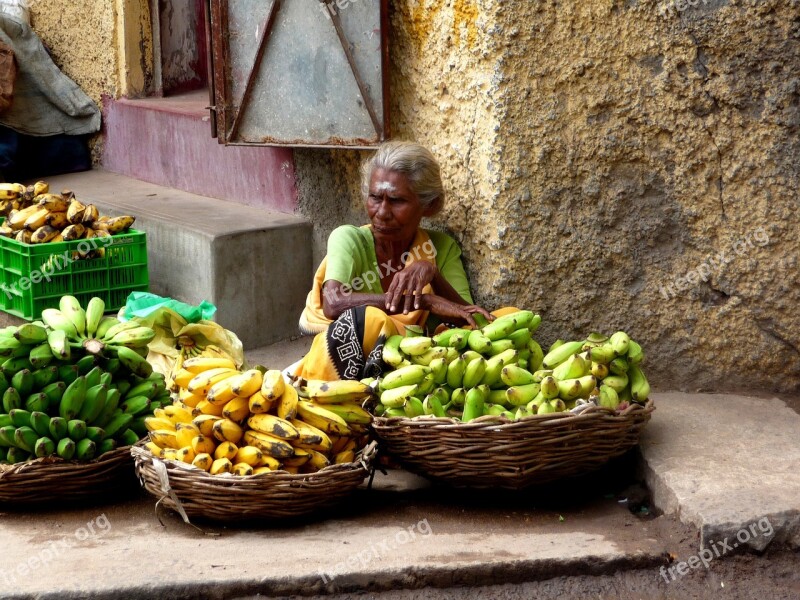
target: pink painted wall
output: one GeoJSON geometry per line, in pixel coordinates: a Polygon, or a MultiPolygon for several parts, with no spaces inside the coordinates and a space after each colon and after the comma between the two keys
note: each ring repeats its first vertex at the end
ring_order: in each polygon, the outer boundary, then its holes
{"type": "Polygon", "coordinates": [[[297,194],[292,150],[283,148],[223,146],[211,137],[208,113],[202,107],[208,104],[201,91],[188,95],[164,98],[104,100],[104,127],[105,141],[102,163],[104,169],[138,179],[202,195],[236,202],[250,206],[290,213],[296,210],[297,194]]]}

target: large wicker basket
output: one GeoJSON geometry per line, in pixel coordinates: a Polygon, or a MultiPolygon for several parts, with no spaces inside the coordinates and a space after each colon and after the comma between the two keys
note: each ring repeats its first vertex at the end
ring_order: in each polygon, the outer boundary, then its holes
{"type": "Polygon", "coordinates": [[[486,416],[467,423],[448,418],[374,418],[372,426],[384,449],[409,470],[434,480],[461,487],[518,489],[592,471],[638,444],[641,431],[649,420],[654,407],[651,399],[644,406],[635,404],[618,413],[595,405],[585,405],[580,413],[560,413],[532,416],[513,422],[503,417],[486,416]]]}
{"type": "Polygon", "coordinates": [[[125,446],[106,453],[96,459],[86,462],[68,461],[55,457],[41,458],[26,462],[9,465],[0,465],[0,503],[24,505],[88,501],[96,501],[107,496],[113,496],[135,483],[133,464],[130,454],[130,446],[125,446]]]}
{"type": "Polygon", "coordinates": [[[188,523],[190,516],[224,522],[249,521],[280,519],[302,516],[337,503],[358,487],[371,472],[372,462],[377,452],[377,444],[373,442],[357,454],[355,462],[331,465],[313,474],[291,474],[281,470],[254,476],[212,475],[179,461],[156,459],[141,443],[131,448],[137,474],[144,488],[165,506],[175,511],[188,523]]]}

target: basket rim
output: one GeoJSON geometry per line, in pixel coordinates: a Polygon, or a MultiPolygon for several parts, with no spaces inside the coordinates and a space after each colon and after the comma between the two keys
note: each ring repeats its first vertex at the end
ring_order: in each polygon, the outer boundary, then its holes
{"type": "Polygon", "coordinates": [[[186,463],[172,459],[163,459],[152,455],[144,446],[148,439],[143,439],[136,444],[128,447],[130,453],[137,462],[137,469],[139,466],[138,462],[149,463],[161,462],[169,469],[180,470],[182,475],[215,484],[226,484],[220,487],[230,487],[230,482],[250,482],[256,479],[269,477],[275,480],[290,481],[303,481],[310,478],[325,477],[330,474],[348,471],[355,471],[363,469],[367,474],[370,470],[378,449],[377,441],[371,440],[356,456],[357,460],[347,463],[332,464],[313,473],[299,473],[295,474],[282,470],[277,470],[256,474],[243,476],[226,473],[217,475],[213,475],[186,463]]]}
{"type": "Polygon", "coordinates": [[[57,456],[43,457],[18,463],[10,464],[0,464],[0,483],[5,476],[12,474],[21,474],[27,471],[32,470],[39,472],[46,470],[55,470],[62,471],[69,467],[75,467],[75,471],[89,469],[107,462],[121,458],[129,454],[130,450],[133,446],[129,445],[120,447],[105,453],[98,457],[88,461],[67,460],[57,456]],[[50,469],[54,467],[57,469],[50,469]]]}
{"type": "Polygon", "coordinates": [[[544,427],[589,421],[597,419],[627,421],[633,417],[648,416],[656,409],[653,399],[649,398],[644,405],[633,403],[621,412],[596,405],[590,405],[578,413],[564,412],[530,416],[517,420],[511,420],[501,415],[486,415],[465,423],[453,417],[420,416],[416,417],[391,417],[373,416],[372,429],[409,428],[472,431],[482,430],[493,431],[507,431],[528,426],[544,427]]]}

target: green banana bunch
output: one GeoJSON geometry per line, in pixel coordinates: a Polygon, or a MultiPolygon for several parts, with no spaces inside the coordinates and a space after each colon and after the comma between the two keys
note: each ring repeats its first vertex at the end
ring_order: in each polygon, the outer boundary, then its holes
{"type": "Polygon", "coordinates": [[[630,384],[630,391],[632,399],[636,402],[643,403],[648,399],[650,392],[650,386],[646,377],[642,371],[638,366],[634,365],[630,369],[628,373],[630,384]]]}

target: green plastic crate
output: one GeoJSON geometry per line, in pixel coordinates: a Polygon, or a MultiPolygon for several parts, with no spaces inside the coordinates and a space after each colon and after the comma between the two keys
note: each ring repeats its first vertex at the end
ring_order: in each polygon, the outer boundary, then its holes
{"type": "Polygon", "coordinates": [[[124,306],[131,291],[149,291],[149,280],[145,232],[130,230],[108,238],[97,238],[67,242],[27,245],[8,238],[0,237],[0,310],[28,320],[39,319],[43,308],[58,308],[59,300],[63,295],[72,294],[85,306],[92,297],[97,296],[103,299],[109,312],[124,306]],[[79,249],[86,251],[105,247],[105,256],[101,258],[72,260],[73,254],[79,249]]]}

